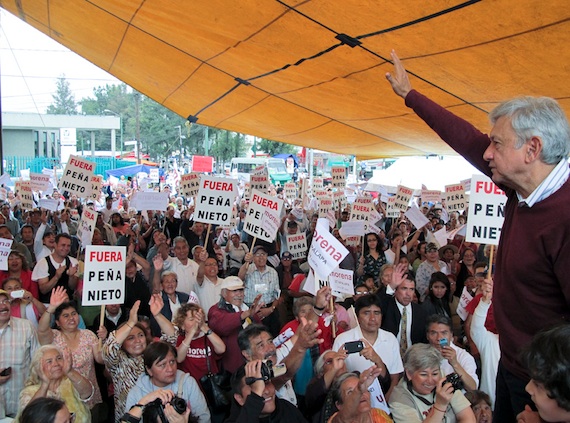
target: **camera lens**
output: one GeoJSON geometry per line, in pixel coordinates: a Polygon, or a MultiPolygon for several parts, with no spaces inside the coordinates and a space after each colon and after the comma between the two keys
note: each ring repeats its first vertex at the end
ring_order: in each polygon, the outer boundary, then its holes
{"type": "Polygon", "coordinates": [[[178,414],[183,414],[186,410],[187,406],[186,401],[182,398],[178,397],[174,397],[170,402],[170,403],[178,414]]]}

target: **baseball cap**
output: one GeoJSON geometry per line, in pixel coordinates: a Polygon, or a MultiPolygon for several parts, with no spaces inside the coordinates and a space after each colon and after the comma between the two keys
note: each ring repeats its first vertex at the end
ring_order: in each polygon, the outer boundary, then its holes
{"type": "Polygon", "coordinates": [[[284,259],[293,259],[293,257],[291,253],[287,251],[286,251],[282,253],[281,258],[284,259]]]}
{"type": "Polygon", "coordinates": [[[438,247],[435,243],[431,242],[427,244],[426,247],[425,251],[427,252],[431,250],[435,250],[438,251],[438,247]]]}
{"type": "Polygon", "coordinates": [[[242,280],[239,277],[235,276],[227,276],[223,281],[221,285],[221,289],[227,289],[232,291],[235,290],[242,289],[244,288],[244,284],[242,280]]]}
{"type": "Polygon", "coordinates": [[[265,251],[263,252],[268,253],[268,251],[266,247],[262,245],[257,245],[259,246],[255,246],[253,250],[253,254],[257,253],[259,251],[265,251]]]}

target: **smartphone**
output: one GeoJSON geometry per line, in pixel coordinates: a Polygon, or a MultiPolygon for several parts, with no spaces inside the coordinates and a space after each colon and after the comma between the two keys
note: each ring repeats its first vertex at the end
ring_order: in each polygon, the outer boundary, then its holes
{"type": "Polygon", "coordinates": [[[0,372],[0,376],[4,377],[7,376],[11,375],[12,368],[10,367],[8,367],[0,372]]]}
{"type": "Polygon", "coordinates": [[[345,349],[348,354],[357,353],[363,350],[364,346],[362,341],[353,341],[351,342],[347,342],[343,345],[345,349]]]}
{"type": "Polygon", "coordinates": [[[14,299],[18,299],[23,298],[25,292],[22,288],[22,290],[16,290],[11,292],[11,297],[14,299]]]}
{"type": "Polygon", "coordinates": [[[439,343],[441,348],[448,347],[449,345],[448,340],[445,338],[441,339],[440,339],[439,343]]]}

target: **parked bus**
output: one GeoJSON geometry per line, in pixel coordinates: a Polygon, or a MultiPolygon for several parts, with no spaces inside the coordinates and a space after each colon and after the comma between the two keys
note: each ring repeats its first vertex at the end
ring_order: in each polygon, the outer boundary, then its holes
{"type": "Polygon", "coordinates": [[[274,158],[233,158],[231,161],[230,175],[235,178],[242,179],[246,181],[250,181],[250,174],[259,166],[264,165],[267,167],[271,183],[275,185],[279,183],[282,187],[284,183],[291,181],[291,175],[287,171],[286,165],[284,159],[274,158]]]}

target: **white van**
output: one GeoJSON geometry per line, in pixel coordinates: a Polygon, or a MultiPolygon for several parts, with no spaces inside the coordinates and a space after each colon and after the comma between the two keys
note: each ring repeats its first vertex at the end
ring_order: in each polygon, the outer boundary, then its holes
{"type": "Polygon", "coordinates": [[[250,180],[250,174],[259,166],[264,165],[267,167],[271,183],[276,184],[278,181],[281,186],[285,183],[291,181],[291,175],[287,171],[285,160],[277,158],[232,158],[231,163],[230,176],[234,178],[241,179],[248,181],[250,180]]]}

